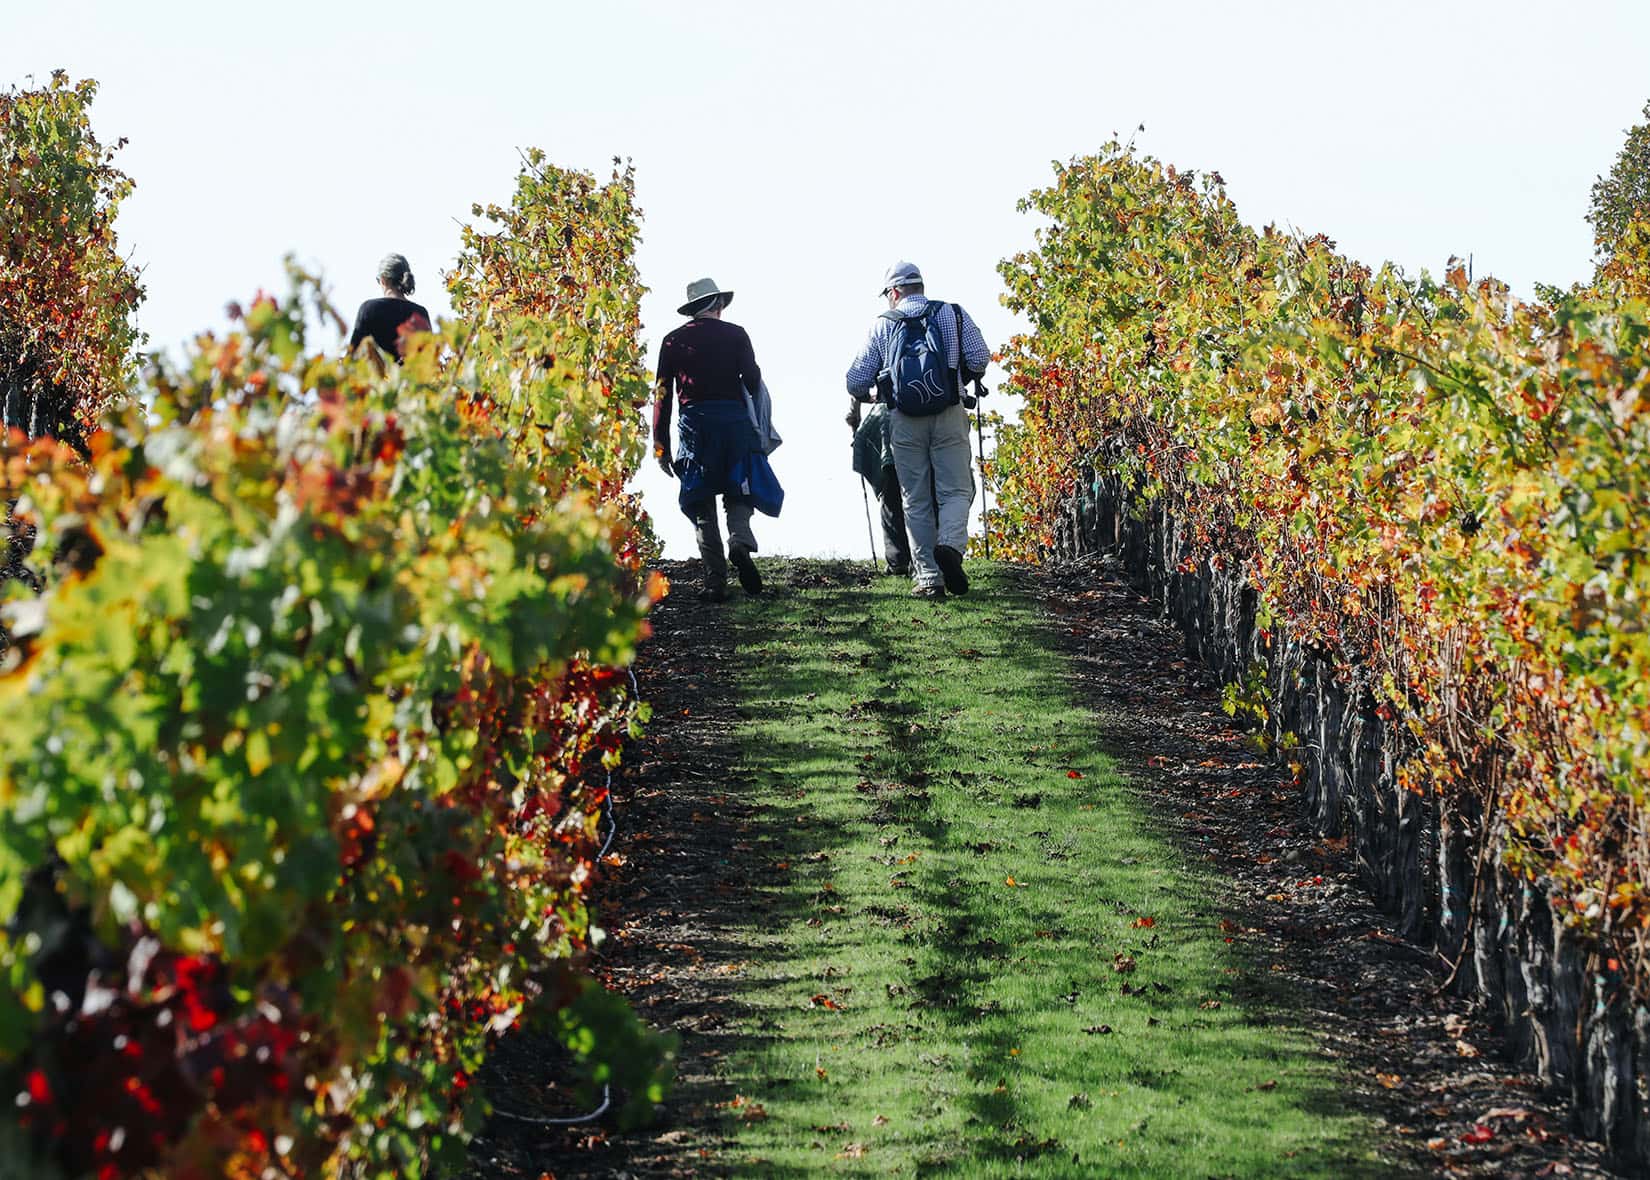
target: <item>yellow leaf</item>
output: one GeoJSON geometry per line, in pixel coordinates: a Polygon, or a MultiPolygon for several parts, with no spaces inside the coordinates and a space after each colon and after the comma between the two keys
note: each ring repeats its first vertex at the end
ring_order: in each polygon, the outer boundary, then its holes
{"type": "Polygon", "coordinates": [[[249,771],[255,777],[262,774],[272,761],[268,738],[264,731],[255,731],[247,734],[245,746],[245,760],[249,771]]]}

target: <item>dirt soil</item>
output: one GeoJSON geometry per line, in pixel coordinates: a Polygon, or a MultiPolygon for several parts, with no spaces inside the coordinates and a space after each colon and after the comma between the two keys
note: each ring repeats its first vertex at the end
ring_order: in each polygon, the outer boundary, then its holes
{"type": "Polygon", "coordinates": [[[1144,810],[1159,817],[1182,845],[1212,863],[1225,886],[1217,908],[1275,985],[1292,1022],[1304,1023],[1327,1055],[1344,1064],[1347,1104],[1366,1111],[1381,1124],[1382,1156],[1409,1163],[1418,1174],[1479,1177],[1612,1177],[1601,1145],[1568,1135],[1566,1101],[1544,1093],[1534,1077],[1505,1063],[1503,1041],[1464,998],[1440,992],[1451,969],[1428,948],[1405,941],[1364,890],[1346,841],[1319,840],[1306,825],[1291,772],[1263,753],[1221,709],[1219,683],[1202,664],[1185,656],[1184,639],[1125,579],[1115,558],[1101,557],[1026,572],[1027,590],[1043,598],[1075,668],[1079,691],[1099,717],[1103,741],[1137,787],[1144,810]]]}
{"type": "MultiPolygon", "coordinates": [[[[754,817],[737,792],[736,688],[726,673],[736,646],[727,606],[697,601],[697,563],[665,563],[662,570],[676,588],[652,614],[653,635],[643,646],[635,669],[641,696],[654,707],[646,737],[628,749],[613,792],[619,834],[612,847],[621,860],[593,888],[599,925],[610,935],[594,966],[605,984],[625,996],[650,1027],[673,1030],[680,1038],[675,1088],[652,1126],[637,1132],[621,1131],[605,1120],[576,1127],[547,1127],[496,1114],[472,1145],[470,1174],[475,1180],[721,1176],[720,1106],[733,1098],[716,1065],[741,1025],[734,975],[720,969],[742,958],[740,932],[758,919],[748,904],[749,886],[761,869],[746,856],[754,817]]],[[[524,1038],[504,1047],[482,1080],[496,1106],[534,1117],[571,1115],[575,1107],[554,1089],[565,1075],[563,1055],[539,1038],[524,1038]]]]}
{"type": "MultiPolygon", "coordinates": [[[[1105,747],[1135,784],[1142,805],[1188,853],[1207,862],[1224,886],[1209,908],[1258,966],[1261,1005],[1306,1028],[1346,1072],[1346,1102],[1376,1120],[1383,1155],[1417,1176],[1613,1178],[1599,1145],[1569,1136],[1565,1104],[1502,1059],[1502,1041],[1464,999],[1441,992],[1450,965],[1401,938],[1363,890],[1346,843],[1317,839],[1304,823],[1290,772],[1266,755],[1221,711],[1219,687],[1147,600],[1126,584],[1115,561],[1101,558],[1023,572],[1025,590],[1042,599],[1073,665],[1076,691],[1096,710],[1105,747]]],[[[598,884],[599,923],[611,936],[596,964],[603,981],[628,997],[649,1024],[680,1036],[677,1086],[649,1128],[622,1131],[604,1120],[573,1127],[545,1126],[497,1114],[473,1144],[469,1174],[474,1180],[724,1176],[722,1120],[731,1094],[717,1067],[743,1022],[736,976],[727,969],[744,958],[742,933],[763,920],[748,898],[761,869],[746,856],[761,818],[739,799],[734,731],[739,717],[727,669],[735,651],[727,609],[695,600],[697,577],[686,562],[664,568],[679,589],[659,606],[635,671],[655,717],[615,784],[621,862],[598,884]]],[[[532,1119],[573,1114],[560,1055],[540,1039],[520,1037],[500,1047],[483,1080],[497,1107],[532,1119]]],[[[821,567],[821,581],[865,582],[863,566],[821,567]]]]}

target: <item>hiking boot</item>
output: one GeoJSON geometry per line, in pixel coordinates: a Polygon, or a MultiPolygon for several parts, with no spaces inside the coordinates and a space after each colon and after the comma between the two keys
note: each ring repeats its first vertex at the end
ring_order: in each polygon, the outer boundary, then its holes
{"type": "Polygon", "coordinates": [[[730,545],[729,550],[729,560],[736,570],[740,584],[749,596],[760,595],[763,591],[763,580],[748,550],[739,545],[730,545]]]}
{"type": "Polygon", "coordinates": [[[969,581],[963,569],[963,559],[961,553],[951,546],[937,545],[934,551],[935,559],[942,572],[945,588],[951,593],[958,596],[965,595],[969,588],[969,581]]]}
{"type": "Polygon", "coordinates": [[[726,601],[728,597],[728,592],[725,584],[707,583],[699,592],[697,596],[700,601],[714,603],[721,603],[726,601]]]}
{"type": "Polygon", "coordinates": [[[908,562],[901,564],[891,564],[886,567],[886,573],[890,575],[902,577],[908,577],[911,572],[911,568],[908,562]]]}
{"type": "Polygon", "coordinates": [[[910,593],[913,598],[921,600],[936,601],[943,601],[947,595],[944,586],[919,586],[913,588],[910,593]]]}

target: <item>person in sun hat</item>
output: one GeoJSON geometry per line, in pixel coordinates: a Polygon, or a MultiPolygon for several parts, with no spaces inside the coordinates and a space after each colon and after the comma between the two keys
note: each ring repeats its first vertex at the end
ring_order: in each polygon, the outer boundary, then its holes
{"type": "Polygon", "coordinates": [[[753,509],[777,516],[782,494],[772,476],[746,397],[762,387],[762,377],[748,332],[721,317],[735,295],[707,277],[689,282],[679,314],[691,317],[662,340],[657,371],[653,434],[655,457],[666,474],[680,480],[679,505],[693,523],[704,570],[703,598],[716,602],[726,598],[728,566],[731,562],[746,593],[761,594],[763,581],[751,555],[759,549],[751,525],[753,509]],[[671,458],[670,429],[673,399],[680,402],[677,451],[671,458]],[[725,553],[716,510],[716,497],[721,496],[729,540],[725,553]]]}
{"type": "Polygon", "coordinates": [[[889,405],[891,448],[911,544],[913,596],[940,600],[947,591],[960,595],[969,590],[962,555],[966,547],[968,514],[974,495],[968,413],[962,403],[964,385],[984,374],[991,354],[974,319],[958,305],[929,300],[919,267],[901,260],[885,271],[881,291],[889,307],[878,316],[847,372],[846,386],[855,403],[849,414],[851,424],[860,403],[873,400],[889,405]]]}

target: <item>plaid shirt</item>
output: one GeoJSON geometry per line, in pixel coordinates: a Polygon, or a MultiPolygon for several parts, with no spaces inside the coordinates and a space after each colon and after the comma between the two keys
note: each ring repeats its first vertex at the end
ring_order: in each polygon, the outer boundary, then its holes
{"type": "MultiPolygon", "coordinates": [[[[848,370],[846,380],[847,389],[858,401],[872,400],[877,374],[892,364],[901,326],[893,320],[880,316],[872,326],[864,344],[848,370]]],[[[947,308],[937,312],[939,330],[946,349],[948,367],[974,375],[984,374],[992,355],[976,323],[965,309],[961,313],[961,341],[958,337],[957,316],[947,308]]],[[[895,309],[905,315],[920,312],[929,302],[923,294],[913,294],[902,299],[895,309]]]]}

